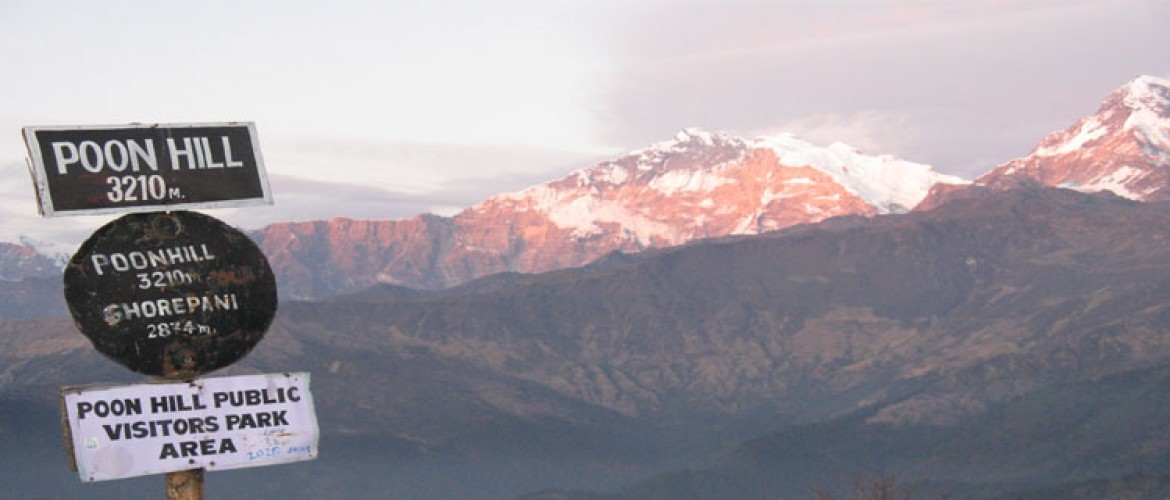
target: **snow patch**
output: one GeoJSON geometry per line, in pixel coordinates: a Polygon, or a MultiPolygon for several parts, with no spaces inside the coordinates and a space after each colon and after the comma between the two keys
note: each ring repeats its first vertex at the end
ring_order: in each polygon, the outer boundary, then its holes
{"type": "Polygon", "coordinates": [[[571,230],[574,237],[584,238],[604,232],[599,223],[615,223],[636,239],[642,246],[650,246],[655,238],[664,239],[671,244],[681,243],[679,236],[669,225],[658,222],[632,212],[619,202],[605,200],[589,196],[582,196],[551,206],[547,213],[548,219],[560,228],[571,230]]]}
{"type": "Polygon", "coordinates": [[[494,199],[515,202],[518,210],[528,210],[545,215],[557,228],[570,230],[573,237],[581,239],[604,233],[601,223],[615,223],[642,245],[649,246],[657,238],[672,244],[682,243],[681,237],[671,226],[633,212],[619,201],[600,198],[591,190],[560,190],[543,185],[533,187],[520,192],[500,195],[494,199]]]}
{"type": "Polygon", "coordinates": [[[716,137],[713,133],[703,130],[695,128],[685,128],[681,131],[675,134],[675,138],[677,142],[684,143],[694,141],[700,142],[708,146],[714,146],[716,137]]]}
{"type": "Polygon", "coordinates": [[[780,193],[774,192],[771,188],[767,188],[761,196],[759,200],[760,206],[765,206],[774,201],[785,199],[786,197],[783,190],[780,193]]]}
{"type": "Polygon", "coordinates": [[[1012,162],[1011,166],[1006,169],[1003,173],[1003,175],[1010,176],[1022,170],[1023,166],[1022,162],[1012,162]]]}
{"type": "Polygon", "coordinates": [[[596,180],[608,183],[612,185],[622,185],[631,178],[630,172],[623,167],[615,165],[608,169],[603,169],[599,174],[594,177],[596,180]]]}
{"type": "Polygon", "coordinates": [[[26,247],[38,254],[51,260],[62,269],[66,267],[77,249],[77,245],[52,241],[37,239],[23,234],[17,236],[16,241],[11,241],[7,243],[26,247]]]}
{"type": "Polygon", "coordinates": [[[1138,201],[1145,199],[1143,194],[1135,192],[1129,189],[1129,185],[1139,181],[1150,173],[1127,165],[1084,184],[1066,183],[1059,186],[1083,192],[1089,192],[1110,191],[1119,196],[1138,201]]]}
{"type": "Polygon", "coordinates": [[[679,193],[688,192],[709,192],[720,186],[733,183],[734,180],[715,174],[708,170],[678,170],[666,172],[650,181],[649,187],[669,196],[679,193]]]}
{"type": "Polygon", "coordinates": [[[1058,144],[1052,146],[1037,148],[1033,153],[1034,156],[1040,156],[1044,157],[1061,155],[1077,151],[1082,148],[1086,144],[1101,138],[1109,131],[1107,126],[1099,122],[1096,117],[1091,117],[1082,121],[1077,133],[1072,137],[1058,144]]]}
{"type": "MultiPolygon", "coordinates": [[[[717,132],[709,132],[695,128],[686,128],[676,134],[672,140],[655,143],[644,149],[632,151],[616,162],[624,162],[632,159],[639,171],[650,171],[664,166],[672,156],[700,153],[704,151],[712,151],[725,154],[730,150],[739,153],[734,156],[715,163],[725,164],[743,159],[747,143],[740,138],[717,132]]],[[[716,165],[706,165],[708,169],[716,165]]]]}
{"type": "Polygon", "coordinates": [[[1165,113],[1170,107],[1170,80],[1146,75],[1137,78],[1124,87],[1124,94],[1123,104],[1128,108],[1135,111],[1142,110],[1165,113]]]}
{"type": "Polygon", "coordinates": [[[916,205],[924,199],[931,187],[936,183],[965,184],[971,183],[958,177],[937,173],[931,166],[898,159],[889,155],[871,156],[863,154],[851,146],[838,142],[826,147],[816,146],[791,134],[755,138],[753,145],[772,149],[783,164],[791,166],[809,166],[829,175],[847,190],[878,209],[879,213],[899,212],[916,205]]]}
{"type": "Polygon", "coordinates": [[[733,235],[758,234],[758,223],[759,213],[755,213],[750,215],[737,224],[735,228],[729,233],[733,235]]]}
{"type": "Polygon", "coordinates": [[[1135,131],[1152,146],[1164,150],[1170,150],[1170,119],[1161,117],[1156,113],[1147,109],[1140,109],[1132,112],[1125,122],[1124,129],[1135,131]]]}
{"type": "Polygon", "coordinates": [[[1124,104],[1131,111],[1124,124],[1124,130],[1134,130],[1142,140],[1147,143],[1142,146],[1159,152],[1170,152],[1170,80],[1149,76],[1143,76],[1136,79],[1125,87],[1124,104]]]}

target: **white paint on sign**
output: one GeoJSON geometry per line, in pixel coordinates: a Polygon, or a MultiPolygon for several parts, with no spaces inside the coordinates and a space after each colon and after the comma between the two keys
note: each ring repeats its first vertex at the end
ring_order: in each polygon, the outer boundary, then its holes
{"type": "Polygon", "coordinates": [[[147,384],[94,388],[64,388],[62,394],[72,452],[81,481],[99,481],[201,468],[212,470],[248,467],[316,459],[319,433],[310,387],[310,374],[302,372],[199,379],[189,382],[147,384]]]}

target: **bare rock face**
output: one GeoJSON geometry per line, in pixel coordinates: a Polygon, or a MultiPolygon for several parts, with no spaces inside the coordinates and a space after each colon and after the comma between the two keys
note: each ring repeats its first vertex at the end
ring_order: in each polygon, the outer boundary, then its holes
{"type": "Polygon", "coordinates": [[[672,139],[577,171],[564,178],[518,192],[495,196],[450,218],[425,215],[406,220],[357,221],[344,219],[272,225],[254,234],[275,268],[282,292],[293,298],[313,298],[342,293],[381,283],[431,289],[445,288],[488,275],[504,272],[532,273],[583,265],[615,251],[627,253],[675,246],[701,239],[761,233],[838,216],[902,212],[918,203],[934,183],[962,183],[958,178],[937,174],[928,166],[884,156],[867,156],[842,143],[820,148],[787,134],[750,140],[688,128],[672,139]]]}
{"type": "Polygon", "coordinates": [[[1096,113],[1081,119],[1067,129],[1051,133],[1028,155],[999,166],[978,179],[977,183],[999,188],[1009,188],[1034,181],[1047,186],[1069,188],[1085,192],[1108,191],[1130,199],[1144,201],[1164,201],[1170,198],[1170,81],[1150,76],[1142,76],[1113,92],[1104,102],[1096,113]]]}
{"type": "Polygon", "coordinates": [[[367,287],[378,282],[406,283],[426,289],[435,278],[429,275],[436,268],[436,261],[452,243],[452,227],[450,219],[434,216],[425,215],[405,220],[368,220],[336,219],[329,221],[291,222],[272,225],[252,234],[266,254],[277,276],[281,293],[296,298],[308,298],[367,287]]]}

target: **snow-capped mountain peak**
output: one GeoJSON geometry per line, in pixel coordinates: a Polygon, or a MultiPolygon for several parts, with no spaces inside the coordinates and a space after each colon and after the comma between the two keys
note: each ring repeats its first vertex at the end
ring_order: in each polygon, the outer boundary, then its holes
{"type": "Polygon", "coordinates": [[[894,213],[906,211],[919,203],[935,183],[963,184],[968,182],[958,177],[938,173],[931,166],[899,159],[889,155],[870,156],[845,143],[835,142],[827,147],[816,146],[791,134],[755,138],[754,145],[771,149],[775,152],[783,164],[792,166],[807,165],[831,176],[833,180],[878,209],[879,213],[894,213]]]}
{"type": "Polygon", "coordinates": [[[509,219],[530,218],[530,225],[550,224],[577,242],[613,240],[606,245],[624,250],[681,244],[695,239],[736,234],[752,234],[845,214],[869,215],[905,211],[921,201],[934,183],[963,183],[961,179],[936,173],[931,167],[884,155],[871,157],[842,142],[822,148],[788,133],[749,140],[725,133],[688,127],[667,140],[576,171],[565,178],[518,192],[496,196],[460,215],[482,217],[497,213],[509,219]]]}
{"type": "Polygon", "coordinates": [[[1147,76],[1143,76],[1130,83],[1125,90],[1124,105],[1131,110],[1124,124],[1124,128],[1133,132],[1144,151],[1154,160],[1165,167],[1170,167],[1170,80],[1147,76]]]}
{"type": "Polygon", "coordinates": [[[1125,106],[1134,111],[1145,110],[1158,114],[1165,115],[1170,107],[1170,80],[1147,75],[1143,75],[1122,87],[1118,92],[1123,95],[1123,101],[1125,106]]]}
{"type": "Polygon", "coordinates": [[[1053,132],[1043,139],[1028,156],[1000,165],[977,180],[980,184],[1002,187],[1037,181],[1044,185],[1064,187],[1087,192],[1108,191],[1130,199],[1151,201],[1170,199],[1170,102],[1170,80],[1151,76],[1142,76],[1115,90],[1103,103],[1095,114],[1082,118],[1067,129],[1053,132]]]}
{"type": "Polygon", "coordinates": [[[0,242],[0,281],[17,281],[30,277],[39,277],[43,278],[59,276],[68,261],[68,254],[49,253],[53,247],[42,242],[35,242],[28,237],[20,236],[21,243],[0,242]],[[40,245],[35,248],[33,244],[40,245]]]}
{"type": "MultiPolygon", "coordinates": [[[[305,297],[334,294],[383,282],[440,289],[501,271],[536,272],[587,264],[615,251],[628,252],[685,243],[696,239],[758,233],[841,215],[872,215],[917,205],[931,182],[958,181],[936,173],[929,167],[885,155],[869,156],[846,144],[815,145],[788,133],[748,140],[725,133],[686,128],[666,140],[575,171],[564,178],[514,193],[498,195],[452,217],[427,215],[401,220],[360,221],[347,219],[274,225],[256,235],[281,279],[284,293],[305,297]]],[[[1137,196],[1165,196],[1170,160],[1166,140],[1165,80],[1144,77],[1127,86],[1098,113],[1049,138],[1028,158],[1003,166],[995,175],[1035,184],[1035,179],[1085,190],[1107,188],[1137,196]]],[[[948,193],[980,190],[951,190],[937,184],[932,202],[944,203],[948,193]]]]}
{"type": "Polygon", "coordinates": [[[721,141],[725,141],[730,138],[726,134],[709,132],[698,128],[685,128],[677,133],[676,133],[674,142],[679,143],[684,143],[699,142],[709,146],[714,146],[717,139],[721,141]]]}
{"type": "Polygon", "coordinates": [[[696,128],[686,128],[676,133],[672,140],[655,143],[646,148],[633,151],[615,160],[600,163],[595,167],[624,166],[633,166],[636,170],[646,172],[657,172],[698,167],[710,168],[730,162],[742,160],[748,144],[743,139],[720,132],[710,132],[696,128]]]}

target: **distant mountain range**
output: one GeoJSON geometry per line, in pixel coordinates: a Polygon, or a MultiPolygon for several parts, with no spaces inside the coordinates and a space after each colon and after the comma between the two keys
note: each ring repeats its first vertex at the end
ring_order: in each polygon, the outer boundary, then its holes
{"type": "Polygon", "coordinates": [[[63,266],[63,262],[58,262],[53,259],[38,252],[34,247],[24,244],[0,243],[0,281],[12,282],[31,277],[37,278],[54,277],[59,277],[63,266]]]}
{"type": "MultiPolygon", "coordinates": [[[[281,479],[303,491],[394,492],[409,498],[507,498],[506,492],[562,487],[600,489],[630,498],[711,498],[802,497],[822,480],[892,474],[901,482],[948,492],[996,491],[1107,480],[1135,473],[1170,475],[1170,448],[1165,448],[1170,338],[1163,334],[1170,321],[1170,245],[1170,205],[1049,188],[997,191],[983,187],[957,193],[934,210],[866,217],[844,217],[760,235],[701,242],[636,256],[615,256],[586,267],[533,275],[492,277],[447,290],[410,294],[391,287],[319,302],[285,302],[267,339],[231,373],[298,369],[312,372],[322,428],[334,457],[321,465],[329,474],[281,479]],[[473,476],[508,464],[509,488],[473,476]],[[430,463],[452,475],[429,470],[411,483],[400,476],[430,463]],[[383,472],[356,477],[354,460],[383,472]],[[434,497],[409,488],[430,486],[434,497]]],[[[120,378],[63,320],[0,321],[5,344],[0,353],[0,396],[51,414],[56,386],[120,378]]],[[[14,417],[0,421],[0,435],[16,441],[33,422],[14,417]]]]}
{"type": "Polygon", "coordinates": [[[813,420],[885,401],[871,422],[887,425],[945,425],[1051,381],[1095,377],[1170,360],[1170,339],[1161,334],[1170,309],[1161,292],[1170,285],[1170,269],[1163,266],[1170,248],[1158,242],[1170,237],[1167,206],[1051,189],[1025,189],[957,199],[933,211],[868,218],[846,218],[757,237],[701,243],[642,257],[510,280],[491,286],[481,283],[412,298],[380,299],[374,294],[289,306],[283,326],[292,330],[346,331],[408,349],[441,354],[473,367],[513,377],[630,417],[684,413],[751,414],[764,410],[813,420]]]}
{"type": "Polygon", "coordinates": [[[358,221],[342,219],[272,225],[253,234],[276,268],[282,293],[295,298],[312,298],[347,292],[382,283],[429,289],[444,288],[500,272],[530,273],[583,265],[615,251],[631,253],[651,248],[670,247],[705,238],[758,233],[842,215],[904,212],[923,198],[934,183],[963,181],[934,172],[930,167],[885,156],[866,156],[843,144],[820,148],[789,135],[749,140],[689,128],[669,141],[573,172],[565,178],[516,193],[497,195],[450,218],[426,215],[407,220],[358,221]]]}
{"type": "MultiPolygon", "coordinates": [[[[253,234],[273,263],[284,295],[294,298],[317,298],[358,290],[381,282],[415,288],[440,289],[501,272],[533,273],[583,265],[615,251],[630,253],[674,246],[701,239],[760,233],[838,216],[901,213],[918,206],[935,186],[953,190],[971,183],[935,172],[931,167],[887,156],[869,156],[839,142],[823,148],[789,135],[747,139],[689,128],[670,140],[577,171],[564,178],[518,192],[495,196],[450,218],[426,215],[406,220],[336,220],[274,224],[253,234]]],[[[975,183],[1003,189],[1026,183],[1072,188],[1087,192],[1108,190],[1126,198],[1154,201],[1170,197],[1170,82],[1146,75],[1113,92],[1096,114],[1082,119],[1067,130],[1049,135],[1029,156],[997,166],[975,183]]]]}
{"type": "MultiPolygon", "coordinates": [[[[973,183],[938,174],[929,167],[888,157],[868,157],[842,144],[815,147],[789,135],[749,140],[698,130],[518,193],[496,196],[451,218],[428,215],[401,221],[336,220],[272,225],[254,234],[271,259],[285,298],[267,338],[229,373],[310,370],[324,439],[318,463],[232,477],[216,486],[226,496],[477,498],[612,499],[808,498],[821,487],[865,477],[890,477],[918,491],[957,497],[1107,498],[1137,492],[1151,498],[1170,491],[1170,336],[1170,204],[1155,181],[1170,151],[1170,82],[1143,76],[1110,96],[1097,114],[1045,139],[1028,157],[996,167],[973,183]]],[[[13,495],[121,498],[143,491],[132,483],[85,485],[48,465],[61,462],[56,393],[59,386],[131,379],[130,375],[93,351],[49,298],[60,293],[59,277],[35,277],[37,258],[22,247],[3,248],[31,277],[6,283],[0,331],[0,446],[25,452],[0,456],[13,495]]]]}
{"type": "MultiPolygon", "coordinates": [[[[429,214],[401,220],[335,220],[277,223],[251,233],[273,264],[283,297],[312,299],[353,292],[379,283],[424,289],[440,289],[501,272],[533,273],[583,265],[616,251],[627,253],[675,246],[702,239],[760,233],[843,215],[872,216],[934,206],[931,190],[951,191],[973,183],[938,173],[932,167],[884,155],[871,157],[841,142],[821,148],[789,134],[746,139],[689,128],[669,140],[570,173],[567,177],[518,192],[498,195],[448,218],[429,214]]],[[[1002,190],[1027,183],[1069,188],[1086,192],[1107,191],[1135,200],[1156,201],[1170,197],[1170,81],[1144,75],[1118,89],[1104,101],[1097,113],[1047,137],[1028,155],[993,168],[974,182],[1002,190]]],[[[27,262],[9,257],[32,251],[27,247],[5,245],[0,260],[0,276],[12,279],[38,275],[27,262]]]]}

